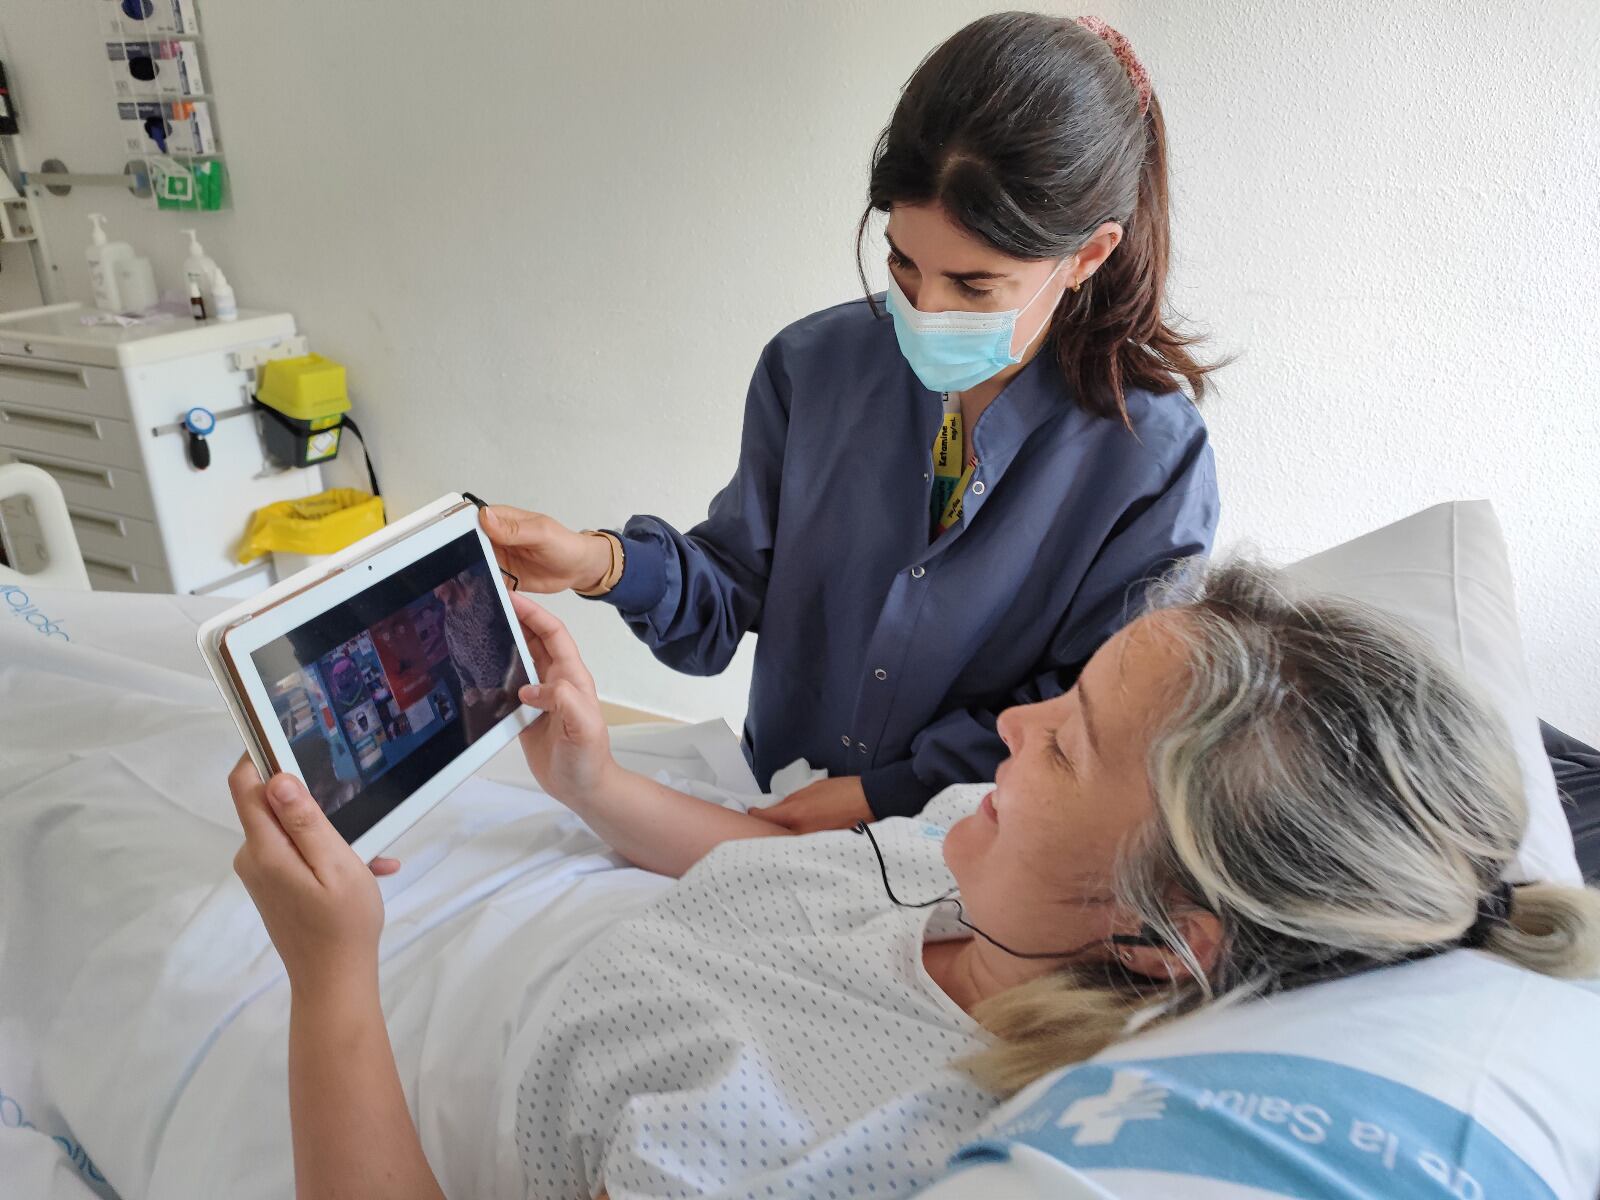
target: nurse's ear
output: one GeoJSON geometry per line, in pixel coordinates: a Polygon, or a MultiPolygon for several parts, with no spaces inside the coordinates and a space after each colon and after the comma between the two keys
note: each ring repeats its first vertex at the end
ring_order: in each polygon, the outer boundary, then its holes
{"type": "Polygon", "coordinates": [[[1066,272],[1069,276],[1068,289],[1074,289],[1092,276],[1105,262],[1120,243],[1125,232],[1118,222],[1106,221],[1097,228],[1084,246],[1080,248],[1066,272]]]}

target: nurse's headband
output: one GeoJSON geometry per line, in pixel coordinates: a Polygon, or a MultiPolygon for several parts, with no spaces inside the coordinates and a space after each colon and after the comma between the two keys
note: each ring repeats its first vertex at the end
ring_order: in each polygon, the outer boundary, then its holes
{"type": "Polygon", "coordinates": [[[1100,17],[1092,16],[1075,18],[1075,23],[1098,36],[1111,50],[1124,69],[1138,96],[1140,116],[1147,114],[1151,102],[1152,86],[1148,72],[1134,51],[1129,40],[1100,17]]]}

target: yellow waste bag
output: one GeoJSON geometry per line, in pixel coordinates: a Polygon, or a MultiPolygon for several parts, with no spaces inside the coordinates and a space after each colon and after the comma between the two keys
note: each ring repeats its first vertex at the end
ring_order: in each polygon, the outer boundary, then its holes
{"type": "Polygon", "coordinates": [[[301,499],[274,503],[254,511],[238,551],[238,562],[247,564],[268,553],[276,552],[310,556],[331,554],[382,528],[385,523],[382,499],[358,489],[339,488],[301,499]]]}

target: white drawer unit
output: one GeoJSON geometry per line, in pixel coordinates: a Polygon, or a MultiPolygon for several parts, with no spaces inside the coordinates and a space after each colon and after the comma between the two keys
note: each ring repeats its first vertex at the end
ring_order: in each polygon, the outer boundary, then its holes
{"type": "Polygon", "coordinates": [[[93,590],[151,592],[170,593],[175,591],[172,579],[162,568],[101,558],[85,551],[82,558],[93,590]]]}
{"type": "Polygon", "coordinates": [[[144,477],[141,472],[103,463],[69,458],[25,448],[10,447],[0,441],[0,465],[15,462],[40,467],[53,476],[70,503],[128,514],[146,519],[155,519],[154,505],[144,477]]]}
{"type": "MultiPolygon", "coordinates": [[[[201,324],[186,320],[127,328],[82,324],[87,309],[71,303],[0,315],[0,463],[27,462],[50,472],[62,488],[92,586],[98,589],[247,595],[273,582],[267,561],[242,568],[234,554],[251,512],[269,503],[311,495],[323,489],[320,469],[282,470],[265,459],[256,414],[248,412],[249,379],[235,355],[282,346],[296,335],[292,315],[241,313],[238,322],[201,324]],[[193,467],[180,424],[190,408],[206,408],[220,418],[207,440],[212,458],[205,470],[193,467]]],[[[26,500],[0,502],[0,539],[12,564],[27,573],[45,566],[48,550],[26,500]]]]}
{"type": "MultiPolygon", "coordinates": [[[[119,370],[111,369],[91,370],[75,363],[51,361],[40,356],[48,352],[44,343],[16,343],[12,337],[5,337],[5,344],[16,349],[27,347],[26,353],[0,353],[0,394],[20,405],[126,419],[128,411],[126,395],[119,370]]],[[[23,322],[33,314],[53,310],[29,310],[0,317],[0,330],[23,322]]],[[[82,312],[77,305],[65,305],[59,308],[82,312]]]]}
{"type": "Polygon", "coordinates": [[[33,451],[76,459],[83,459],[138,470],[141,460],[134,428],[129,421],[0,399],[0,440],[16,450],[33,451]]]}

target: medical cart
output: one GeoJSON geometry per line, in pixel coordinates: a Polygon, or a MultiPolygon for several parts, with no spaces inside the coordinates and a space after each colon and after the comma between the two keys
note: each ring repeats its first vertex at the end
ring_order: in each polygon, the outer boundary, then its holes
{"type": "MultiPolygon", "coordinates": [[[[270,557],[242,569],[234,554],[251,512],[267,504],[314,494],[324,489],[320,467],[287,469],[267,458],[250,396],[255,372],[265,360],[307,353],[291,314],[241,312],[237,321],[198,323],[188,319],[123,327],[82,322],[93,311],[75,303],[0,314],[0,462],[32,463],[55,477],[64,495],[94,589],[246,596],[273,583],[270,557]]],[[[45,566],[48,552],[28,500],[0,502],[0,535],[11,564],[26,573],[45,566]]]]}

